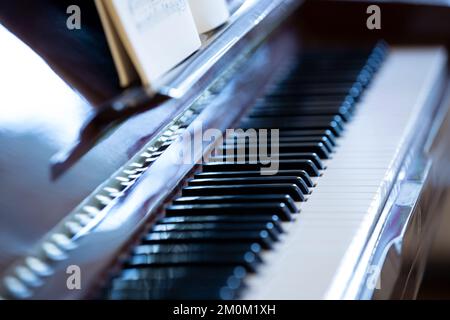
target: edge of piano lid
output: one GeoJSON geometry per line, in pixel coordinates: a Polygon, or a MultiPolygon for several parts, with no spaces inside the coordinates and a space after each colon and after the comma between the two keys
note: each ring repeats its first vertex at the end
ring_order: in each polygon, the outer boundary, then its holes
{"type": "MultiPolygon", "coordinates": [[[[299,43],[287,33],[271,38],[254,51],[255,37],[243,37],[240,43],[234,43],[235,52],[229,50],[223,57],[223,65],[217,60],[210,66],[211,78],[201,71],[198,75],[205,76],[205,82],[200,81],[201,85],[188,93],[192,97],[180,100],[180,111],[175,120],[169,123],[123,167],[107,181],[99,187],[40,242],[30,251],[30,255],[20,259],[1,275],[0,296],[7,298],[42,298],[71,299],[95,297],[97,290],[113,271],[108,267],[121,264],[129,248],[140,241],[140,235],[158,218],[169,195],[177,192],[185,179],[196,168],[191,165],[177,163],[182,143],[176,140],[182,132],[193,135],[201,129],[217,128],[223,130],[231,126],[254,100],[276,77],[275,71],[286,61],[286,57],[297,54],[299,43]],[[79,266],[82,272],[82,290],[67,290],[67,270],[68,266],[79,266]],[[233,54],[245,52],[250,47],[251,59],[232,59],[233,54]],[[198,122],[203,121],[203,128],[199,128],[192,121],[193,117],[198,122]]],[[[417,196],[426,182],[426,174],[429,167],[424,154],[424,162],[420,162],[421,145],[433,120],[425,116],[428,122],[418,126],[416,138],[405,144],[405,154],[397,165],[398,169],[390,178],[392,183],[390,190],[386,190],[386,200],[379,203],[379,216],[372,228],[372,237],[363,241],[364,253],[356,258],[356,266],[342,267],[346,282],[343,286],[339,279],[333,285],[337,291],[330,290],[329,297],[368,298],[373,294],[360,286],[365,280],[367,268],[374,264],[381,265],[385,260],[384,252],[393,239],[402,236],[413,216],[417,198],[408,203],[403,199],[401,189],[414,184],[417,196]],[[396,222],[399,214],[404,219],[400,225],[396,222]],[[389,227],[392,221],[395,227],[392,231],[389,227]]],[[[258,29],[252,29],[254,34],[265,35],[261,30],[271,31],[274,21],[279,22],[290,10],[285,7],[269,7],[273,12],[262,10],[260,14],[267,14],[265,19],[254,18],[259,22],[258,29]]],[[[425,111],[429,116],[438,101],[429,101],[425,111]]],[[[185,89],[178,91],[173,88],[189,88],[180,82],[180,86],[166,87],[177,95],[185,89]]],[[[266,4],[286,2],[293,5],[296,1],[261,1],[266,4]]],[[[438,85],[435,90],[443,90],[438,85]]],[[[217,58],[213,54],[210,59],[217,58]]]]}

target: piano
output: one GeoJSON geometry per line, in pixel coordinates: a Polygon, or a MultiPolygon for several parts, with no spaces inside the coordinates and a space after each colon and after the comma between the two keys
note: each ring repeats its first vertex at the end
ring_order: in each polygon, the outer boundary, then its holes
{"type": "MultiPolygon", "coordinates": [[[[441,213],[427,210],[427,204],[439,200],[443,191],[435,185],[441,171],[433,156],[442,144],[442,125],[450,105],[448,62],[450,8],[443,3],[431,4],[382,3],[382,30],[370,30],[365,26],[367,1],[234,0],[229,1],[231,16],[229,23],[204,36],[202,48],[161,79],[154,93],[137,85],[124,90],[108,83],[108,77],[111,60],[106,54],[100,65],[80,63],[94,42],[86,35],[83,49],[66,44],[71,56],[53,49],[59,32],[43,35],[11,18],[15,10],[0,10],[1,73],[0,79],[2,110],[0,117],[0,300],[63,299],[159,300],[164,299],[269,300],[324,299],[415,299],[420,285],[427,256],[441,213]]],[[[43,21],[37,8],[33,19],[27,21],[43,21]]],[[[99,51],[106,43],[98,40],[99,51]]]]}

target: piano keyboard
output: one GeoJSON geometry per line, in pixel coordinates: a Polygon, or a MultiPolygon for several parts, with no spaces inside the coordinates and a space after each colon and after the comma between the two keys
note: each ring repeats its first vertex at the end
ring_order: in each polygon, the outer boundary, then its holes
{"type": "MultiPolygon", "coordinates": [[[[422,106],[417,102],[424,89],[423,76],[429,75],[427,85],[432,85],[431,73],[440,57],[436,50],[413,52],[406,50],[389,52],[385,44],[380,43],[371,51],[332,52],[304,54],[285,78],[273,86],[242,120],[241,129],[279,129],[279,171],[270,176],[261,176],[260,169],[266,165],[259,163],[240,163],[225,155],[213,157],[190,179],[180,195],[166,208],[165,217],[156,223],[133,251],[120,272],[111,281],[105,292],[106,299],[262,299],[323,298],[357,237],[362,233],[369,234],[367,228],[374,219],[373,205],[387,192],[386,177],[391,174],[412,119],[422,106]],[[411,84],[393,83],[403,71],[412,75],[411,84]],[[389,95],[396,90],[412,90],[406,95],[389,95]],[[387,93],[382,98],[378,94],[382,90],[387,93]]],[[[227,137],[223,148],[254,150],[248,142],[236,142],[236,137],[227,137]]]]}

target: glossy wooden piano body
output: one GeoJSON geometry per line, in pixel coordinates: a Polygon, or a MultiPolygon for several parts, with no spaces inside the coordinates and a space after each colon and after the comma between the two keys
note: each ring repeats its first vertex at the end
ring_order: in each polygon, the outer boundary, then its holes
{"type": "MultiPolygon", "coordinates": [[[[363,26],[365,4],[351,3],[249,0],[241,6],[239,1],[232,2],[235,7],[231,22],[207,40],[203,49],[160,82],[159,93],[170,97],[164,103],[143,111],[115,126],[64,175],[57,181],[51,181],[50,160],[59,151],[70,149],[84,123],[96,109],[55,74],[44,61],[5,28],[0,26],[0,41],[4,46],[1,59],[2,114],[0,118],[0,143],[4,151],[0,156],[0,170],[2,178],[0,201],[0,296],[5,298],[60,299],[86,299],[99,297],[99,291],[127,255],[129,249],[161,214],[164,205],[197,167],[177,161],[182,145],[176,138],[184,125],[191,134],[200,129],[190,123],[193,117],[204,124],[202,129],[215,128],[223,130],[232,127],[272,82],[285,62],[301,52],[303,46],[358,46],[383,37],[391,44],[448,45],[448,25],[432,25],[435,17],[449,16],[449,8],[420,8],[394,5],[385,7],[387,27],[380,31],[371,32],[363,26]],[[67,286],[67,267],[77,265],[82,271],[82,290],[69,290],[67,286]],[[426,28],[394,23],[399,16],[406,20],[418,15],[427,21],[426,28]],[[129,177],[126,173],[130,166],[149,166],[139,177],[129,177]],[[151,153],[164,144],[170,145],[164,153],[155,155],[151,153]],[[119,194],[104,190],[125,189],[119,194]],[[29,270],[38,278],[29,278],[29,270]],[[32,283],[25,286],[23,278],[32,283]]],[[[418,222],[415,213],[421,205],[419,200],[430,196],[423,188],[438,168],[428,167],[427,159],[418,157],[422,152],[418,149],[410,154],[412,166],[402,166],[405,178],[398,180],[396,186],[399,190],[403,184],[414,183],[420,187],[416,197],[406,206],[396,207],[397,193],[391,193],[392,210],[384,212],[384,220],[374,224],[372,232],[366,239],[365,255],[344,287],[337,288],[332,298],[368,298],[411,297],[402,290],[411,286],[413,297],[418,282],[398,277],[406,270],[414,270],[420,280],[421,267],[408,260],[419,252],[425,255],[429,236],[438,217],[418,222]],[[383,266],[386,260],[401,264],[399,268],[384,268],[382,276],[394,278],[380,291],[366,290],[360,283],[366,279],[357,272],[372,265],[383,266]],[[392,240],[412,237],[408,247],[398,251],[392,245],[392,240]],[[401,214],[403,223],[392,229],[385,228],[401,214]]],[[[149,93],[139,87],[124,92],[111,102],[151,104],[149,93]]],[[[424,119],[424,129],[417,141],[433,141],[428,134],[435,123],[431,110],[429,119],[424,119]]],[[[445,113],[448,101],[441,104],[436,100],[433,109],[445,113]]],[[[436,88],[436,98],[442,97],[445,88],[436,88]]],[[[381,213],[386,203],[379,207],[381,213]]]]}

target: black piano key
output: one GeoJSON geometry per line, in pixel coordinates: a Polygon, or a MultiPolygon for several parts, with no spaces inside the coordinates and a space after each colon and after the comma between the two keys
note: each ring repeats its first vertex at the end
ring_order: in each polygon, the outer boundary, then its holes
{"type": "MultiPolygon", "coordinates": [[[[111,288],[107,293],[108,299],[128,300],[126,299],[139,300],[172,299],[188,298],[191,299],[199,298],[198,293],[207,290],[208,293],[204,299],[232,299],[237,297],[244,284],[244,278],[235,275],[221,266],[212,266],[208,268],[199,266],[189,267],[166,267],[162,269],[172,275],[180,270],[185,270],[185,276],[176,278],[144,279],[131,280],[118,278],[113,280],[111,288]],[[195,272],[194,268],[200,269],[204,272],[209,272],[209,274],[201,275],[195,272]],[[225,296],[222,292],[226,289],[225,296]],[[194,295],[191,291],[195,291],[194,295]]],[[[160,268],[152,267],[150,268],[128,269],[140,271],[143,275],[145,270],[146,274],[156,273],[161,274],[160,268]]],[[[246,270],[242,267],[235,267],[239,268],[246,270]]]]}
{"type": "MultiPolygon", "coordinates": [[[[334,75],[342,77],[353,77],[354,80],[357,74],[364,68],[368,66],[364,62],[363,64],[356,66],[334,65],[325,67],[312,64],[303,65],[297,74],[293,74],[288,78],[291,80],[297,80],[302,78],[313,79],[319,79],[323,81],[322,79],[330,79],[334,75]]],[[[373,66],[369,66],[372,68],[369,70],[374,71],[373,66]]]]}
{"type": "Polygon", "coordinates": [[[155,287],[149,290],[140,288],[136,289],[115,289],[110,291],[107,295],[109,300],[131,300],[135,301],[158,300],[232,300],[238,298],[239,290],[237,290],[225,285],[230,280],[222,279],[221,281],[217,281],[206,283],[202,283],[203,278],[195,279],[187,279],[187,278],[176,282],[169,287],[170,289],[155,287]]]}
{"type": "Polygon", "coordinates": [[[366,63],[366,66],[369,66],[373,68],[374,72],[376,72],[380,67],[384,59],[383,57],[379,56],[374,52],[369,58],[366,63]]]}
{"type": "MultiPolygon", "coordinates": [[[[327,159],[331,158],[331,153],[330,148],[324,142],[281,142],[270,145],[271,150],[270,159],[271,163],[282,160],[288,160],[286,154],[290,154],[289,159],[294,160],[310,160],[320,169],[324,168],[321,159],[327,159]],[[293,154],[299,154],[296,158],[292,157],[293,154]]],[[[216,155],[210,158],[211,162],[236,162],[240,163],[247,162],[252,163],[260,161],[267,161],[267,158],[264,158],[259,155],[259,145],[247,145],[243,144],[232,147],[234,146],[229,145],[220,147],[219,151],[222,155],[216,155]],[[222,157],[223,161],[219,161],[222,157]]]]}
{"type": "MultiPolygon", "coordinates": [[[[347,70],[348,68],[347,64],[356,65],[362,67],[367,59],[367,58],[372,52],[372,48],[368,49],[352,49],[346,50],[342,49],[338,50],[329,50],[325,51],[321,50],[316,51],[314,50],[309,50],[300,56],[298,61],[301,63],[305,62],[305,66],[313,66],[318,65],[323,66],[334,65],[337,67],[345,65],[347,70]]],[[[304,66],[298,66],[302,69],[304,66]]]]}
{"type": "Polygon", "coordinates": [[[327,103],[317,101],[316,103],[301,103],[293,101],[290,103],[286,102],[286,101],[279,104],[277,103],[262,100],[258,105],[258,107],[252,108],[248,115],[258,116],[259,115],[271,115],[275,116],[282,115],[294,115],[296,114],[306,116],[310,115],[310,113],[317,116],[322,115],[338,114],[339,112],[348,113],[352,114],[355,109],[354,105],[340,101],[339,102],[327,103]]]}
{"type": "MultiPolygon", "coordinates": [[[[278,101],[266,100],[262,100],[258,102],[257,107],[252,108],[248,113],[250,115],[254,114],[255,115],[267,113],[268,114],[274,113],[277,111],[288,114],[292,112],[298,112],[299,115],[308,116],[308,112],[316,112],[322,109],[323,110],[331,111],[333,115],[334,114],[338,113],[342,107],[349,112],[353,114],[356,109],[354,104],[343,102],[343,99],[339,99],[339,101],[307,101],[305,102],[293,100],[282,100],[278,101]]],[[[277,117],[277,114],[273,115],[277,117]]],[[[328,113],[324,115],[329,115],[328,113]]]]}
{"type": "MultiPolygon", "coordinates": [[[[230,172],[203,172],[195,174],[194,177],[200,179],[214,179],[218,178],[251,177],[261,177],[261,171],[238,171],[234,172],[230,172]]],[[[288,176],[301,177],[305,182],[310,189],[315,186],[313,182],[307,172],[302,170],[277,170],[279,171],[266,172],[268,176],[288,176]]],[[[264,197],[268,197],[265,194],[264,197]]]]}
{"type": "MultiPolygon", "coordinates": [[[[281,142],[279,143],[275,143],[269,147],[271,147],[271,152],[288,153],[314,153],[318,155],[321,159],[329,159],[331,156],[330,152],[323,142],[281,142]]],[[[227,155],[235,153],[237,157],[249,157],[245,155],[251,155],[256,149],[257,151],[260,145],[239,145],[234,147],[226,145],[228,146],[221,147],[223,154],[227,155]]],[[[275,157],[270,156],[273,163],[275,157]]]]}
{"type": "Polygon", "coordinates": [[[312,106],[316,105],[319,106],[324,105],[328,105],[332,104],[337,106],[343,103],[347,103],[352,106],[356,103],[356,99],[349,95],[342,95],[338,96],[334,96],[320,97],[315,96],[291,97],[273,97],[267,96],[258,103],[256,109],[262,105],[266,107],[271,105],[277,107],[298,105],[301,106],[312,106]]]}
{"type": "Polygon", "coordinates": [[[321,120],[309,121],[307,116],[297,121],[292,120],[290,121],[284,121],[278,118],[272,119],[249,119],[245,120],[241,123],[241,127],[244,129],[258,128],[271,129],[319,129],[328,130],[332,131],[335,136],[340,137],[342,134],[343,129],[336,121],[332,120],[321,120]]]}
{"type": "Polygon", "coordinates": [[[298,213],[298,209],[293,200],[289,195],[249,195],[247,196],[221,196],[199,197],[183,197],[176,199],[173,203],[174,205],[201,204],[206,204],[241,203],[284,203],[291,213],[298,213]]]}
{"type": "MultiPolygon", "coordinates": [[[[314,88],[318,88],[325,91],[325,90],[329,89],[329,91],[333,91],[337,89],[342,90],[348,90],[352,87],[358,82],[355,80],[361,69],[360,67],[359,71],[352,72],[352,77],[348,77],[346,81],[342,76],[340,80],[315,81],[312,80],[308,81],[295,81],[295,79],[291,81],[283,81],[270,87],[273,91],[282,90],[285,88],[295,89],[298,88],[307,89],[314,88]]],[[[305,78],[297,78],[307,80],[307,77],[305,78]]]]}
{"type": "Polygon", "coordinates": [[[256,243],[247,243],[243,244],[192,244],[188,245],[184,244],[177,245],[167,244],[143,245],[139,245],[133,249],[133,255],[138,255],[142,254],[146,255],[163,253],[162,254],[196,253],[209,252],[237,252],[239,253],[252,252],[257,255],[261,254],[261,246],[256,243]]]}
{"type": "Polygon", "coordinates": [[[298,69],[291,74],[290,78],[293,78],[310,75],[330,75],[352,74],[359,71],[363,67],[365,66],[368,56],[358,62],[348,61],[341,59],[330,58],[322,59],[309,59],[301,58],[301,61],[299,63],[298,69]]]}
{"type": "Polygon", "coordinates": [[[226,215],[194,216],[186,216],[170,217],[166,217],[157,222],[160,224],[175,224],[173,223],[181,224],[188,223],[186,224],[195,223],[222,223],[237,224],[256,223],[260,222],[265,223],[272,223],[281,234],[283,231],[283,227],[281,226],[280,219],[277,215],[252,215],[242,214],[240,215],[226,215]]]}
{"type": "Polygon", "coordinates": [[[363,48],[355,48],[345,47],[338,49],[334,49],[328,48],[327,50],[321,49],[310,49],[303,53],[298,56],[298,61],[310,61],[332,60],[355,60],[359,59],[363,61],[372,53],[373,49],[376,46],[375,42],[371,47],[363,48]]]}
{"type": "MultiPolygon", "coordinates": [[[[292,129],[278,129],[278,135],[280,139],[286,138],[305,137],[326,137],[333,147],[337,145],[336,142],[336,136],[329,130],[314,130],[296,129],[298,130],[292,129]]],[[[232,141],[234,140],[243,139],[241,135],[235,135],[227,138],[232,141]]],[[[269,136],[268,139],[269,141],[269,136]]]]}
{"type": "MultiPolygon", "coordinates": [[[[270,148],[272,143],[276,145],[286,143],[323,143],[328,152],[331,153],[333,152],[333,146],[329,140],[326,136],[302,136],[298,137],[278,137],[277,141],[273,142],[271,138],[267,138],[267,148],[270,148]]],[[[241,139],[230,140],[232,139],[224,141],[224,145],[227,149],[232,148],[240,148],[253,146],[255,148],[260,146],[261,142],[258,144],[253,143],[255,142],[245,141],[241,139]]],[[[274,154],[271,154],[272,159],[274,154]]]]}
{"type": "MultiPolygon", "coordinates": [[[[234,171],[258,171],[263,172],[262,169],[270,169],[265,165],[258,163],[254,164],[250,163],[241,164],[237,163],[219,162],[212,162],[202,165],[203,172],[217,172],[221,171],[225,172],[234,171]]],[[[276,161],[271,166],[276,165],[278,170],[303,170],[307,172],[310,176],[315,177],[320,176],[319,170],[316,166],[313,161],[309,160],[282,160],[276,161]]],[[[310,145],[314,149],[318,144],[305,144],[302,148],[306,149],[310,145]]],[[[295,149],[301,149],[297,144],[295,149]]],[[[290,152],[287,149],[286,152],[290,152]]]]}
{"type": "Polygon", "coordinates": [[[326,169],[326,167],[323,163],[319,156],[315,153],[310,152],[310,153],[303,152],[299,152],[297,153],[284,153],[279,155],[279,159],[282,160],[290,160],[303,159],[312,161],[320,171],[326,169]]]}
{"type": "Polygon", "coordinates": [[[177,216],[218,215],[237,215],[241,214],[252,215],[263,215],[274,214],[280,217],[281,220],[286,221],[291,221],[293,218],[289,209],[282,203],[241,203],[237,204],[222,204],[218,205],[214,204],[208,205],[172,205],[166,208],[166,217],[177,216]]]}
{"type": "MultiPolygon", "coordinates": [[[[291,125],[295,125],[295,123],[300,122],[307,122],[326,123],[335,122],[339,127],[342,131],[344,125],[344,121],[342,119],[339,115],[309,115],[293,117],[291,116],[284,116],[280,115],[274,118],[270,117],[269,119],[262,118],[260,120],[259,118],[253,119],[243,119],[243,122],[256,122],[254,123],[261,122],[270,123],[270,121],[277,122],[287,122],[291,125]]],[[[263,126],[255,126],[252,128],[266,128],[263,126]]],[[[244,128],[248,128],[247,126],[244,128]]]]}
{"type": "MultiPolygon", "coordinates": [[[[298,117],[290,116],[286,116],[280,115],[276,117],[262,118],[247,118],[243,120],[244,126],[245,129],[250,128],[263,128],[270,129],[270,127],[259,126],[255,126],[249,127],[248,124],[254,124],[263,123],[272,124],[276,123],[284,125],[290,127],[299,126],[300,123],[313,123],[320,124],[325,123],[326,125],[338,128],[342,133],[345,123],[342,118],[338,115],[318,115],[296,116],[298,117]]],[[[280,128],[284,128],[281,125],[280,128]]]]}
{"type": "Polygon", "coordinates": [[[119,278],[115,278],[112,282],[110,290],[110,295],[112,291],[116,293],[112,295],[118,297],[120,291],[122,296],[124,290],[128,290],[149,291],[156,289],[156,286],[161,284],[161,281],[157,280],[158,281],[144,280],[124,280],[119,278]]]}
{"type": "Polygon", "coordinates": [[[107,293],[109,299],[118,300],[124,300],[133,299],[131,300],[143,299],[150,300],[157,299],[161,296],[162,292],[167,293],[167,291],[172,289],[175,285],[176,281],[152,280],[124,280],[119,278],[113,280],[110,288],[107,293]]]}
{"type": "Polygon", "coordinates": [[[247,273],[243,267],[218,266],[176,266],[174,267],[158,267],[125,269],[121,276],[113,280],[111,289],[108,293],[109,299],[143,299],[147,300],[160,299],[177,299],[185,298],[194,299],[199,297],[197,293],[202,292],[202,296],[206,291],[205,299],[230,299],[235,298],[244,283],[244,279],[247,273]]]}
{"type": "MultiPolygon", "coordinates": [[[[295,74],[291,77],[286,79],[279,84],[282,85],[288,85],[301,84],[307,86],[318,85],[331,86],[335,83],[336,87],[342,91],[337,91],[337,89],[331,89],[332,92],[337,92],[341,92],[352,87],[356,83],[361,83],[358,81],[358,77],[365,66],[361,65],[361,66],[356,68],[352,68],[352,70],[340,71],[332,72],[334,71],[323,70],[319,72],[305,72],[303,69],[301,73],[295,74]]],[[[374,70],[372,69],[368,69],[367,72],[371,72],[367,75],[369,76],[369,80],[373,78],[374,70]]]]}
{"type": "Polygon", "coordinates": [[[280,97],[268,97],[260,98],[255,104],[255,106],[248,112],[255,112],[267,110],[272,109],[297,109],[308,108],[312,109],[317,108],[332,108],[330,107],[338,108],[343,106],[347,108],[351,111],[355,110],[356,106],[356,99],[348,95],[342,95],[338,96],[331,96],[318,98],[313,96],[307,97],[300,97],[296,99],[288,97],[284,99],[280,97]]]}
{"type": "MultiPolygon", "coordinates": [[[[319,170],[323,170],[326,168],[319,156],[316,153],[298,152],[296,153],[290,153],[272,154],[271,157],[272,159],[287,160],[309,160],[313,162],[319,170]]],[[[215,156],[208,159],[212,162],[229,162],[238,161],[238,155],[230,156],[225,155],[223,156],[215,156]]],[[[258,155],[247,154],[244,158],[244,162],[248,162],[253,159],[258,155]]],[[[264,175],[270,176],[277,175],[274,170],[273,174],[267,173],[264,175]]],[[[261,176],[261,172],[257,175],[261,176]]]]}
{"type": "Polygon", "coordinates": [[[314,136],[323,136],[327,137],[327,138],[333,146],[336,146],[337,144],[336,136],[329,130],[304,130],[298,129],[300,130],[280,130],[279,132],[279,136],[280,138],[287,137],[293,137],[314,136]]]}
{"type": "Polygon", "coordinates": [[[303,97],[299,99],[296,99],[288,97],[285,99],[276,99],[273,97],[270,99],[263,98],[257,102],[257,106],[251,109],[249,113],[268,111],[273,109],[290,110],[310,110],[310,111],[323,109],[325,110],[332,109],[339,113],[341,108],[344,108],[346,112],[350,112],[352,114],[356,109],[356,105],[357,99],[349,95],[343,95],[339,97],[326,97],[316,100],[312,98],[303,97]]]}
{"type": "MultiPolygon", "coordinates": [[[[232,195],[263,195],[268,194],[289,195],[294,201],[301,202],[305,201],[305,198],[302,192],[296,185],[282,184],[274,185],[276,184],[267,185],[259,184],[257,185],[227,186],[192,187],[187,187],[182,190],[182,195],[187,197],[194,196],[219,196],[223,195],[227,196],[232,195]]],[[[215,213],[211,213],[212,216],[215,213]]]]}
{"type": "Polygon", "coordinates": [[[274,242],[267,231],[226,231],[214,230],[216,231],[194,232],[182,232],[152,233],[152,232],[145,236],[143,243],[148,244],[160,244],[169,243],[173,244],[206,243],[252,243],[256,242],[266,249],[272,248],[274,242]]]}
{"type": "Polygon", "coordinates": [[[305,53],[300,56],[298,61],[299,63],[298,67],[300,71],[306,69],[312,68],[316,69],[319,67],[330,67],[337,68],[344,67],[344,70],[348,70],[350,66],[356,66],[360,67],[364,66],[367,57],[372,53],[368,50],[362,54],[357,54],[353,51],[337,51],[325,51],[327,52],[319,51],[315,52],[313,51],[309,51],[305,53]]]}
{"type": "MultiPolygon", "coordinates": [[[[326,135],[309,135],[299,136],[301,135],[295,136],[280,136],[279,134],[273,139],[269,135],[265,141],[269,146],[272,140],[277,140],[273,142],[281,142],[279,143],[288,142],[321,142],[329,144],[331,149],[333,146],[326,135]]],[[[252,145],[256,145],[262,143],[263,141],[250,141],[242,137],[233,137],[235,138],[226,139],[223,143],[224,146],[230,146],[252,145]]]]}
{"type": "Polygon", "coordinates": [[[228,230],[235,231],[260,231],[265,230],[269,233],[273,240],[278,240],[280,233],[274,225],[270,222],[266,223],[256,223],[240,224],[218,223],[205,223],[183,224],[157,224],[152,228],[151,232],[170,232],[174,231],[179,232],[206,231],[216,231],[214,230],[224,231],[228,230]]]}
{"type": "Polygon", "coordinates": [[[197,267],[183,267],[179,266],[177,267],[158,267],[143,269],[129,268],[131,269],[124,269],[117,278],[122,280],[129,281],[144,280],[149,281],[174,280],[186,278],[202,278],[206,280],[210,280],[219,277],[227,276],[225,277],[233,276],[242,279],[248,274],[245,268],[239,267],[222,266],[216,267],[199,266],[197,267]]]}
{"type": "Polygon", "coordinates": [[[188,186],[204,186],[227,185],[240,185],[253,184],[251,185],[260,184],[294,184],[298,186],[305,196],[311,192],[308,187],[302,178],[298,177],[278,176],[261,176],[259,177],[251,177],[229,178],[207,179],[193,179],[188,182],[188,186]]]}
{"type": "MultiPolygon", "coordinates": [[[[371,75],[368,71],[364,72],[356,72],[348,75],[344,75],[336,77],[329,77],[325,76],[319,77],[309,76],[301,77],[293,79],[288,79],[277,86],[273,87],[274,91],[278,88],[283,89],[283,87],[292,90],[299,87],[304,86],[317,86],[321,85],[326,86],[330,86],[334,84],[347,83],[359,84],[363,89],[369,83],[372,78],[372,74],[371,75]]],[[[343,91],[339,93],[339,96],[343,95],[349,92],[353,85],[349,85],[347,91],[343,91]]],[[[322,96],[325,98],[329,98],[329,96],[337,96],[330,94],[322,96]]]]}
{"type": "MultiPolygon", "coordinates": [[[[285,99],[277,98],[266,98],[258,103],[258,107],[251,109],[255,111],[263,110],[272,109],[276,108],[281,109],[285,107],[288,108],[293,108],[297,107],[298,108],[307,107],[309,108],[327,106],[331,105],[334,106],[340,106],[344,101],[345,97],[342,97],[336,100],[331,99],[327,100],[317,100],[309,99],[311,100],[303,99],[304,100],[298,99],[285,99]]],[[[350,109],[353,113],[356,108],[353,103],[350,109]]]]}
{"type": "Polygon", "coordinates": [[[342,106],[337,107],[333,106],[327,107],[328,106],[310,107],[292,107],[286,106],[281,108],[277,108],[273,107],[256,110],[247,116],[252,119],[255,118],[273,117],[282,116],[307,116],[330,115],[340,115],[346,123],[351,119],[353,114],[352,109],[342,106]]]}
{"type": "MultiPolygon", "coordinates": [[[[360,90],[360,86],[354,85],[355,84],[329,85],[319,84],[311,85],[301,84],[303,85],[293,84],[288,85],[286,84],[282,84],[275,88],[275,91],[270,96],[287,96],[291,97],[309,95],[316,95],[327,96],[342,95],[350,93],[354,90],[360,90]]],[[[360,94],[351,94],[356,97],[360,94]]]]}
{"type": "Polygon", "coordinates": [[[150,232],[170,232],[174,231],[179,232],[204,231],[212,231],[217,230],[224,231],[228,230],[235,231],[246,231],[244,230],[256,231],[265,230],[270,231],[275,230],[275,234],[276,236],[280,234],[276,229],[272,223],[258,222],[238,224],[225,223],[217,222],[212,222],[210,223],[169,223],[157,224],[153,226],[150,232]]]}
{"type": "MultiPolygon", "coordinates": [[[[294,77],[289,77],[282,81],[279,85],[285,85],[290,86],[288,85],[307,84],[305,85],[312,84],[329,84],[338,83],[336,84],[343,83],[353,83],[355,80],[359,82],[358,77],[361,73],[362,67],[361,69],[346,73],[340,74],[300,74],[292,76],[294,77]]],[[[366,76],[371,77],[368,79],[371,79],[372,74],[366,74],[366,76]]]]}
{"type": "MultiPolygon", "coordinates": [[[[184,196],[175,200],[168,208],[166,217],[158,221],[141,245],[135,248],[125,271],[113,281],[107,297],[117,299],[235,299],[245,285],[245,268],[253,273],[260,262],[261,248],[270,249],[282,231],[280,219],[288,220],[298,209],[294,201],[302,201],[303,193],[314,185],[310,177],[318,177],[325,168],[321,159],[328,159],[337,145],[337,139],[343,133],[346,122],[350,121],[357,107],[356,103],[380,66],[387,52],[387,47],[382,41],[372,50],[344,50],[311,52],[300,56],[287,77],[270,88],[265,97],[261,97],[239,127],[244,128],[279,129],[278,154],[270,154],[271,159],[277,158],[278,171],[268,171],[272,164],[244,163],[257,158],[255,154],[247,154],[257,145],[228,136],[224,151],[245,152],[243,163],[235,163],[238,159],[237,155],[218,155],[211,158],[214,162],[203,165],[203,172],[197,173],[182,192],[184,196]],[[267,177],[262,175],[263,169],[274,174],[267,177]]],[[[167,148],[168,143],[160,148],[160,152],[167,148]]],[[[273,141],[268,137],[268,146],[273,141]]]]}
{"type": "Polygon", "coordinates": [[[357,77],[357,80],[364,88],[367,87],[370,83],[373,77],[373,73],[368,72],[367,70],[364,70],[360,72],[357,77]]]}
{"type": "Polygon", "coordinates": [[[185,300],[183,299],[192,300],[222,300],[224,301],[236,299],[234,293],[221,294],[222,290],[218,290],[214,285],[213,288],[208,291],[204,289],[195,291],[189,291],[184,288],[173,292],[159,291],[161,290],[154,289],[146,291],[138,290],[114,290],[107,294],[107,300],[120,301],[125,301],[129,300],[134,301],[165,300],[185,300]],[[224,296],[229,298],[223,298],[224,296]]]}
{"type": "MultiPolygon", "coordinates": [[[[327,137],[323,136],[325,137],[280,137],[279,140],[279,144],[290,143],[322,143],[328,154],[330,154],[334,152],[334,147],[330,142],[327,137]]],[[[273,154],[270,155],[271,158],[275,158],[277,156],[273,154]]],[[[269,140],[268,149],[270,146],[271,141],[269,138],[268,142],[269,140]]],[[[303,154],[307,154],[304,151],[303,154]]],[[[301,158],[296,158],[299,159],[303,159],[301,158]]]]}
{"type": "Polygon", "coordinates": [[[328,100],[308,101],[303,102],[301,101],[290,99],[277,101],[269,100],[262,100],[258,102],[257,107],[253,108],[252,109],[249,114],[253,114],[274,112],[276,110],[288,113],[295,112],[299,112],[299,115],[306,115],[311,112],[325,111],[328,112],[322,115],[334,114],[338,114],[339,112],[348,113],[352,115],[356,109],[355,103],[356,101],[353,97],[349,97],[336,101],[332,101],[328,100]]]}
{"type": "Polygon", "coordinates": [[[364,86],[362,84],[358,83],[357,83],[350,89],[349,94],[349,95],[355,98],[355,99],[359,99],[364,89],[364,86]]]}
{"type": "MultiPolygon", "coordinates": [[[[316,167],[320,170],[323,170],[327,167],[323,163],[319,156],[315,153],[309,152],[311,153],[303,152],[298,152],[294,153],[290,153],[272,154],[271,157],[272,159],[287,160],[309,160],[313,162],[316,167]]],[[[221,157],[217,156],[210,158],[211,161],[220,162],[229,162],[238,161],[238,156],[225,156],[221,157]]],[[[244,161],[248,163],[251,159],[255,159],[255,155],[246,155],[244,161]]],[[[268,176],[276,176],[278,175],[276,171],[272,172],[266,172],[265,175],[268,176]]],[[[261,172],[259,172],[258,176],[261,176],[261,172]]],[[[282,174],[280,175],[286,176],[286,174],[282,174]]]]}
{"type": "Polygon", "coordinates": [[[184,266],[194,266],[198,265],[205,266],[241,266],[250,272],[256,272],[261,260],[257,255],[251,252],[240,253],[236,252],[204,252],[200,253],[163,254],[137,255],[132,256],[125,264],[125,268],[138,268],[161,267],[184,266]]]}

